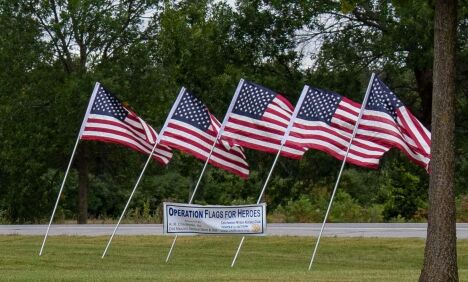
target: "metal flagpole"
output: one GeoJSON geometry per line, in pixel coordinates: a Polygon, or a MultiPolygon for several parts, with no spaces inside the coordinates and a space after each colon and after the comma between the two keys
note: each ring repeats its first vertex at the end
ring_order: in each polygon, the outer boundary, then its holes
{"type": "Polygon", "coordinates": [[[151,159],[156,148],[159,143],[167,125],[181,99],[182,95],[185,91],[185,87],[182,87],[173,105],[165,122],[163,127],[160,132],[149,156],[139,176],[131,193],[122,213],[116,225],[110,238],[102,255],[101,259],[103,259],[106,254],[114,236],[119,226],[121,221],[123,218],[131,200],[135,192],[144,173],[151,159]]]}
{"type": "Polygon", "coordinates": [[[55,204],[44,238],[42,244],[39,254],[40,257],[43,252],[50,228],[61,196],[70,169],[72,164],[77,147],[79,143],[80,138],[84,129],[84,125],[91,110],[91,107],[94,102],[95,97],[98,89],[100,85],[99,82],[96,82],[94,89],[90,98],[86,112],[78,135],[67,167],[57,198],[55,204]]]}
{"type": "Polygon", "coordinates": [[[117,225],[116,225],[110,238],[103,253],[101,258],[103,259],[106,254],[108,249],[115,234],[119,226],[121,221],[123,218],[132,198],[136,190],[145,171],[149,163],[152,158],[154,152],[159,142],[159,137],[153,147],[151,152],[139,176],[131,193],[122,213],[118,221],[117,225]]]}
{"type": "MultiPolygon", "coordinates": [[[[216,144],[221,135],[223,131],[228,118],[229,113],[231,112],[233,108],[239,94],[244,81],[245,80],[241,79],[236,90],[233,98],[226,114],[224,118],[223,122],[220,127],[220,129],[214,142],[210,150],[209,156],[208,157],[201,172],[193,192],[189,201],[188,204],[191,204],[193,200],[203,176],[208,163],[211,157],[216,144]]],[[[169,251],[166,258],[166,263],[168,262],[171,256],[174,247],[178,237],[177,233],[174,238],[169,251]]]]}
{"type": "MultiPolygon", "coordinates": [[[[284,145],[282,143],[275,158],[273,163],[266,180],[264,184],[260,194],[257,201],[257,205],[260,202],[268,183],[272,173],[275,167],[277,161],[284,145]]],[[[233,267],[236,261],[241,248],[245,239],[245,236],[243,236],[240,242],[235,255],[231,264],[231,267],[233,267]]]]}
{"type": "Polygon", "coordinates": [[[74,146],[66,171],[58,194],[57,197],[49,223],[45,234],[39,254],[39,256],[41,256],[45,245],[52,222],[55,215],[56,210],[63,190],[68,174],[70,168],[73,161],[74,156],[80,139],[80,135],[78,135],[77,139],[74,146]]]}
{"type": "MultiPolygon", "coordinates": [[[[303,102],[305,96],[309,88],[310,87],[306,85],[303,89],[303,90],[296,106],[293,114],[290,120],[286,131],[281,141],[281,145],[275,158],[266,180],[257,201],[257,204],[259,204],[264,193],[272,173],[274,169],[280,154],[288,137],[299,110],[303,102]]],[[[241,248],[245,239],[245,236],[243,236],[239,244],[238,248],[234,257],[232,261],[231,266],[232,267],[234,266],[238,256],[241,248]]]]}
{"type": "MultiPolygon", "coordinates": [[[[193,200],[205,171],[210,158],[220,135],[218,132],[218,135],[215,140],[212,146],[208,157],[205,163],[197,182],[188,204],[191,204],[193,200]]],[[[171,255],[177,239],[179,235],[175,235],[166,259],[166,264],[169,260],[171,255]]]]}
{"type": "Polygon", "coordinates": [[[375,73],[372,73],[371,79],[370,79],[366,93],[361,108],[355,127],[354,127],[352,136],[348,145],[347,150],[338,175],[331,197],[321,228],[310,262],[308,270],[310,271],[320,242],[321,236],[323,232],[332,204],[337,188],[339,184],[340,180],[349,152],[353,139],[354,139],[358,129],[359,123],[363,114],[368,98],[375,75],[375,73]]]}

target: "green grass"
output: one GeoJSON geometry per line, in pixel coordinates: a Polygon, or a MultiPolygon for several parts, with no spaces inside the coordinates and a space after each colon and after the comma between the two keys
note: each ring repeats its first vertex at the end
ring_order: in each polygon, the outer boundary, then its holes
{"type": "MultiPolygon", "coordinates": [[[[117,236],[114,240],[107,257],[101,261],[100,257],[108,237],[49,237],[43,256],[37,256],[43,237],[13,236],[0,236],[0,280],[24,280],[121,281],[150,280],[173,281],[263,281],[269,280],[288,281],[416,281],[421,268],[424,248],[424,240],[412,239],[324,238],[321,243],[312,272],[307,271],[309,261],[315,239],[308,237],[247,237],[235,268],[229,267],[240,237],[179,237],[170,264],[165,264],[165,258],[173,237],[151,236],[117,236]]],[[[468,281],[468,240],[460,240],[458,244],[458,252],[460,281],[468,281]]]]}

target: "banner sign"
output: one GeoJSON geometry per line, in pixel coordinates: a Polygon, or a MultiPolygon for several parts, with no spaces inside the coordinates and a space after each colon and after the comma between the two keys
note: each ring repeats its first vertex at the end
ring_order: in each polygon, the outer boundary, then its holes
{"type": "Polygon", "coordinates": [[[164,222],[163,226],[165,234],[191,235],[200,234],[234,235],[238,234],[243,235],[264,235],[266,231],[266,204],[230,206],[210,205],[202,205],[184,204],[164,202],[164,222]]]}

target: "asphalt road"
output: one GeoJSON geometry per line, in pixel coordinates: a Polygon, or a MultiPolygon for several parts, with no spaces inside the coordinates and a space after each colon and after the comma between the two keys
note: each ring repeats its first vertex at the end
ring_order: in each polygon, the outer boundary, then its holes
{"type": "MultiPolygon", "coordinates": [[[[399,223],[330,223],[325,226],[323,236],[342,237],[377,237],[400,238],[426,238],[426,232],[427,224],[399,223]]],[[[79,225],[73,224],[65,225],[60,224],[56,225],[52,225],[49,234],[50,236],[65,235],[88,236],[106,236],[111,234],[115,225],[107,224],[97,224],[79,225]]],[[[320,230],[321,224],[267,224],[267,235],[274,236],[317,236],[320,230]]],[[[163,235],[163,229],[161,224],[121,224],[116,235],[163,235]]],[[[46,225],[0,225],[0,235],[44,235],[47,227],[46,225]]],[[[457,224],[457,239],[468,239],[468,223],[457,224]]]]}

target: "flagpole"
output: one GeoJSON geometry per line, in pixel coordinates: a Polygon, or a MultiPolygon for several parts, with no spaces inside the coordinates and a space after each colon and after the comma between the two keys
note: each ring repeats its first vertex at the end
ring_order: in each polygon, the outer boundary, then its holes
{"type": "Polygon", "coordinates": [[[151,152],[136,182],[127,202],[121,215],[106,246],[101,258],[102,259],[104,258],[106,254],[114,236],[124,216],[132,198],[136,190],[149,163],[152,158],[154,152],[159,142],[159,137],[153,147],[151,152]]]}
{"type": "Polygon", "coordinates": [[[50,228],[51,225],[61,196],[69,171],[74,158],[75,153],[80,139],[80,135],[78,135],[77,139],[74,146],[69,162],[60,188],[51,217],[46,231],[42,244],[39,254],[39,256],[41,256],[47,239],[50,228]]]}
{"type": "MultiPolygon", "coordinates": [[[[257,204],[259,204],[264,193],[272,173],[274,169],[280,154],[284,145],[282,143],[276,155],[273,163],[266,180],[261,191],[257,201],[257,204]]],[[[240,242],[235,255],[231,264],[231,267],[233,267],[236,261],[243,244],[244,240],[245,240],[245,236],[243,236],[240,242]]]]}
{"type": "Polygon", "coordinates": [[[120,223],[124,216],[131,200],[135,192],[144,173],[150,161],[157,146],[160,142],[162,136],[166,128],[168,123],[181,99],[184,92],[186,88],[182,87],[173,105],[159,134],[157,138],[150,154],[136,182],[127,202],[121,215],[117,223],[101,257],[102,260],[105,256],[116,232],[120,224],[120,223]]]}
{"type": "Polygon", "coordinates": [[[347,148],[347,150],[342,163],[332,194],[320,231],[315,246],[310,262],[308,269],[310,271],[320,242],[321,236],[323,232],[333,201],[337,188],[339,184],[342,173],[353,141],[357,132],[360,120],[361,120],[371,89],[372,83],[376,74],[372,72],[372,75],[368,85],[367,89],[356,124],[353,130],[353,133],[347,148]]]}
{"type": "Polygon", "coordinates": [[[97,81],[89,101],[85,115],[83,119],[82,124],[73,149],[62,183],[58,193],[54,208],[45,234],[39,254],[39,256],[42,256],[43,251],[53,219],[55,215],[56,210],[65,184],[67,179],[70,168],[74,158],[75,153],[79,143],[80,138],[82,134],[86,120],[89,115],[91,108],[100,85],[97,81]]]}
{"type": "MultiPolygon", "coordinates": [[[[226,114],[220,127],[220,129],[214,142],[210,150],[209,156],[208,157],[201,172],[193,192],[188,203],[189,204],[191,204],[193,200],[203,176],[208,163],[211,157],[216,144],[221,135],[223,131],[228,118],[229,114],[232,110],[242,87],[244,81],[245,80],[241,79],[237,87],[233,98],[226,114]]],[[[171,256],[174,247],[178,237],[177,233],[174,238],[169,251],[166,258],[166,263],[168,262],[171,256]]]]}
{"type": "MultiPolygon", "coordinates": [[[[208,157],[207,160],[206,160],[202,170],[195,187],[193,192],[188,203],[189,204],[191,204],[197,191],[202,178],[206,169],[208,163],[219,137],[219,132],[218,135],[215,140],[212,146],[208,157]]],[[[178,237],[177,233],[174,238],[169,251],[166,258],[166,263],[168,262],[170,258],[174,247],[178,237]]]]}
{"type": "MultiPolygon", "coordinates": [[[[294,111],[284,135],[281,141],[281,145],[275,158],[266,180],[257,201],[257,204],[259,204],[269,182],[269,180],[273,171],[275,167],[280,154],[286,142],[295,120],[297,116],[299,110],[302,104],[307,92],[309,88],[310,87],[306,85],[303,89],[303,90],[294,111]]],[[[240,242],[235,255],[232,261],[231,266],[232,267],[234,266],[245,239],[245,236],[243,236],[240,242]]]]}

